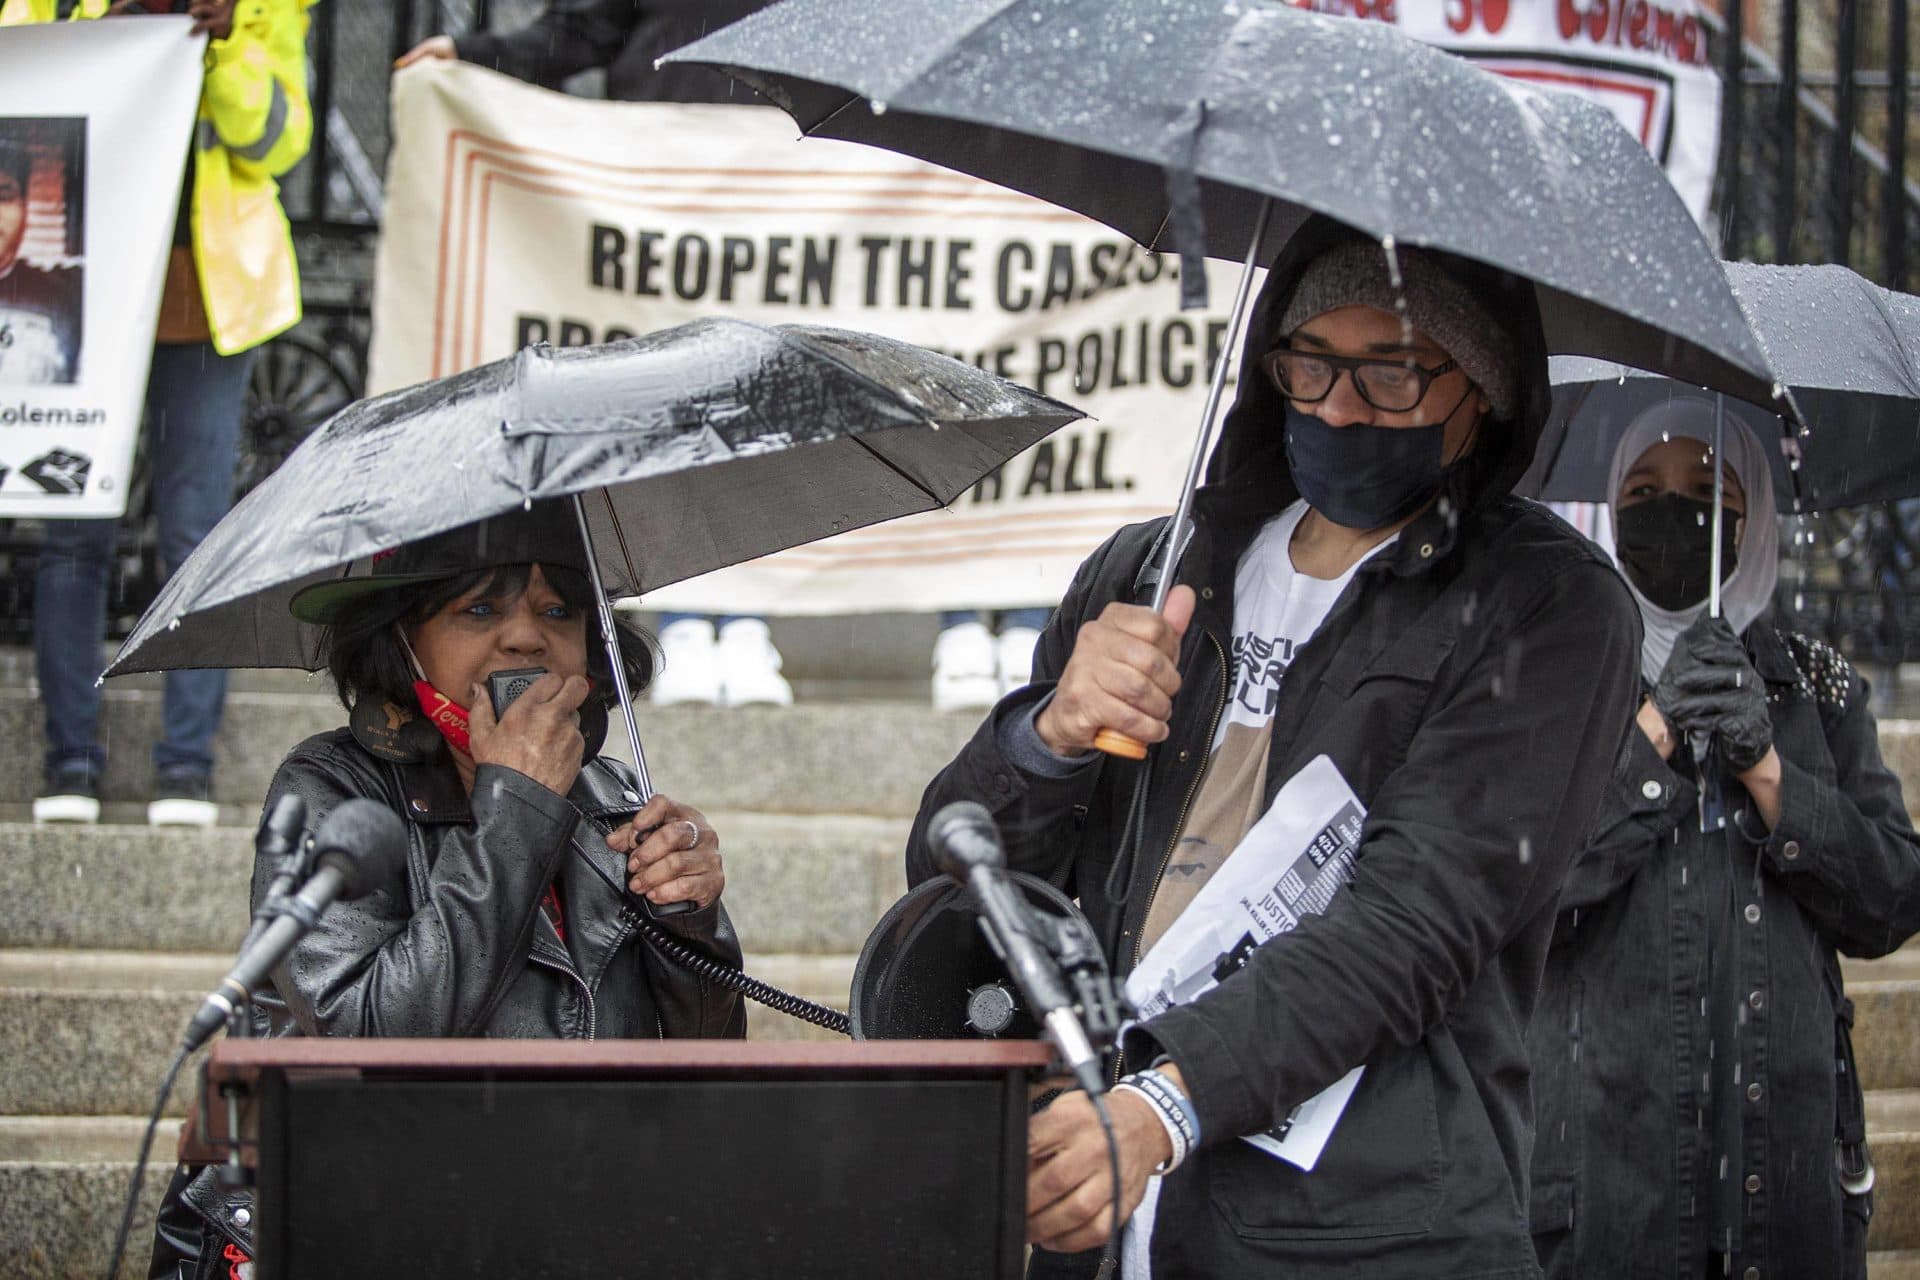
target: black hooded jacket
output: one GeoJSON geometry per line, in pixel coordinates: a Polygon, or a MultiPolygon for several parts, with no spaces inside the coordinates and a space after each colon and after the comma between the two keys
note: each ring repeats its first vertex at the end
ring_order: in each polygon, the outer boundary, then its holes
{"type": "MultiPolygon", "coordinates": [[[[1639,623],[1622,582],[1600,554],[1547,512],[1506,492],[1528,462],[1547,408],[1546,362],[1531,288],[1462,265],[1480,289],[1492,289],[1522,351],[1521,405],[1511,421],[1485,423],[1471,457],[1451,472],[1440,500],[1359,571],[1290,667],[1273,717],[1266,799],[1315,756],[1329,755],[1369,811],[1354,880],[1325,913],[1261,947],[1250,964],[1192,1004],[1163,1013],[1127,1044],[1129,1065],[1163,1050],[1181,1067],[1200,1117],[1203,1145],[1163,1184],[1152,1251],[1155,1277],[1536,1277],[1527,1224],[1531,1106],[1523,1035],[1536,995],[1561,881],[1586,829],[1638,697],[1639,623]],[[1368,1069],[1315,1170],[1306,1174],[1240,1142],[1363,1063],[1368,1069]]],[[[1014,867],[1047,877],[1078,898],[1120,974],[1138,962],[1138,933],[1199,781],[1228,692],[1235,567],[1255,534],[1298,497],[1282,450],[1280,397],[1263,379],[1244,378],[1196,506],[1196,534],[1176,573],[1199,597],[1183,646],[1170,735],[1142,767],[1104,758],[1060,779],[1023,773],[1000,749],[999,728],[1052,691],[1080,626],[1113,601],[1145,600],[1143,565],[1164,521],[1122,529],[1084,563],[1037,646],[1033,684],[1005,700],[925,794],[906,862],[915,884],[935,874],[923,844],[928,816],[949,800],[975,799],[993,810],[1014,867]],[[1150,770],[1147,815],[1126,895],[1113,897],[1108,882],[1138,768],[1150,770]]],[[[1302,267],[1343,232],[1312,222],[1282,250],[1252,315],[1243,369],[1255,367],[1302,267]]],[[[1036,1255],[1036,1273],[1071,1274],[1086,1262],[1036,1255]]]]}

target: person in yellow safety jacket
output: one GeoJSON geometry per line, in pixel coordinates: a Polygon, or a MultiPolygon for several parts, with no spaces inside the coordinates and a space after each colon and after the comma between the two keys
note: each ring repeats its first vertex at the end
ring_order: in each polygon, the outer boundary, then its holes
{"type": "Polygon", "coordinates": [[[221,356],[247,351],[296,324],[302,315],[295,249],[275,179],[289,170],[307,153],[313,131],[305,53],[308,0],[198,0],[180,6],[160,0],[0,0],[0,26],[181,10],[195,17],[196,29],[211,32],[193,150],[189,204],[192,254],[175,254],[169,272],[159,337],[208,336],[221,356]]]}
{"type": "MultiPolygon", "coordinates": [[[[192,32],[207,34],[204,79],[178,207],[147,384],[144,442],[161,571],[170,576],[230,506],[253,350],[301,319],[301,300],[293,244],[275,179],[305,155],[313,132],[305,53],[308,0],[0,0],[0,40],[7,25],[90,19],[139,21],[144,13],[182,13],[192,18],[192,32]]],[[[45,520],[35,579],[33,638],[48,740],[44,778],[33,808],[35,822],[95,822],[108,754],[99,738],[98,671],[118,522],[111,520],[45,520]]],[[[192,670],[167,675],[161,737],[154,745],[148,820],[152,825],[210,825],[218,818],[212,790],[213,742],[224,706],[225,672],[192,670]]]]}

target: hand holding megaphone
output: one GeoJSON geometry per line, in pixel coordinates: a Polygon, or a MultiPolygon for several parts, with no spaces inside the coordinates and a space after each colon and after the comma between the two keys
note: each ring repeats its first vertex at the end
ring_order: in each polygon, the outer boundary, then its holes
{"type": "Polygon", "coordinates": [[[1191,586],[1173,587],[1162,610],[1115,602],[1081,628],[1054,695],[1034,723],[1043,741],[1059,755],[1072,756],[1094,749],[1131,759],[1144,759],[1148,746],[1167,737],[1173,699],[1182,684],[1177,665],[1180,645],[1197,603],[1191,586]]]}

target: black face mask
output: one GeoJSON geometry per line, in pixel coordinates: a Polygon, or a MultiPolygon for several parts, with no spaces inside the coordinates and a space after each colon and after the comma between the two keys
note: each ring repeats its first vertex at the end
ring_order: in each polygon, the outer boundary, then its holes
{"type": "MultiPolygon", "coordinates": [[[[1711,525],[1712,504],[1672,492],[1616,511],[1615,538],[1618,557],[1629,580],[1649,602],[1663,609],[1677,612],[1705,600],[1709,593],[1712,530],[1711,525]]],[[[1722,507],[1722,580],[1723,585],[1738,566],[1736,531],[1741,513],[1722,507]]]]}
{"type": "Polygon", "coordinates": [[[1285,451],[1295,485],[1309,506],[1331,521],[1347,528],[1370,530],[1389,526],[1416,510],[1439,490],[1445,474],[1444,451],[1445,420],[1424,426],[1391,428],[1354,424],[1338,428],[1287,403],[1284,410],[1285,451]]]}

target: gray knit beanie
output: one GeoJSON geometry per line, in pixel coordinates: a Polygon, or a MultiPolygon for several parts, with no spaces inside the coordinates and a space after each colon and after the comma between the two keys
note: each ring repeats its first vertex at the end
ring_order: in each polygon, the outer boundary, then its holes
{"type": "Polygon", "coordinates": [[[1517,360],[1514,339],[1467,286],[1454,277],[1433,255],[1414,248],[1397,249],[1401,283],[1396,289],[1390,277],[1384,250],[1370,243],[1355,241],[1336,246],[1316,257],[1302,272],[1278,326],[1276,340],[1285,339],[1310,319],[1344,306],[1358,304],[1405,317],[1408,323],[1443,348],[1487,398],[1495,418],[1510,418],[1518,399],[1517,360]]]}

